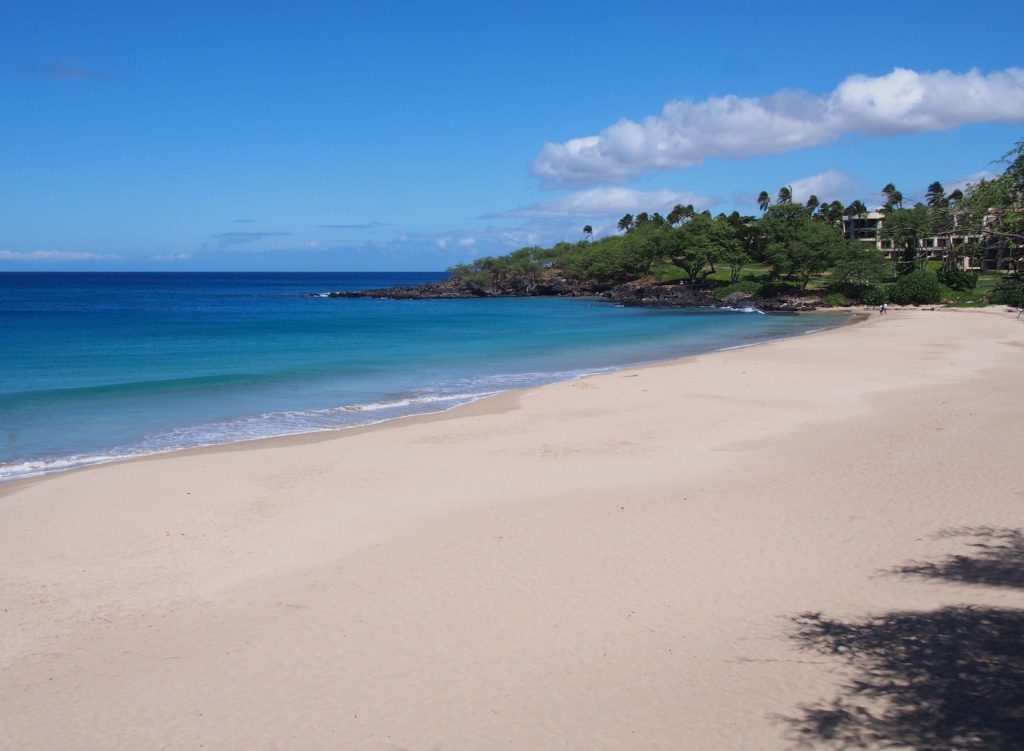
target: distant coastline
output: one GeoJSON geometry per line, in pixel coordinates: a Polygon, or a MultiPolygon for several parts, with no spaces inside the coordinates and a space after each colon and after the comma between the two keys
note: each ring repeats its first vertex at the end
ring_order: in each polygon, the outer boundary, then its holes
{"type": "Polygon", "coordinates": [[[417,285],[309,294],[315,297],[354,299],[364,298],[402,300],[421,300],[520,297],[590,297],[628,306],[691,308],[751,308],[766,312],[790,312],[813,311],[822,306],[819,297],[787,296],[769,298],[751,294],[737,293],[719,298],[712,289],[691,287],[680,284],[626,283],[612,286],[571,280],[553,276],[542,280],[511,279],[500,285],[482,286],[462,283],[455,277],[441,282],[417,285]]]}

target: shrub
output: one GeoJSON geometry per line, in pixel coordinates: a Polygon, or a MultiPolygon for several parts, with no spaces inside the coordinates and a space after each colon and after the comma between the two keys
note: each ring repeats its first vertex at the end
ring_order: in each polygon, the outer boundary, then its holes
{"type": "Polygon", "coordinates": [[[882,304],[888,302],[889,298],[888,292],[886,288],[881,286],[869,286],[864,288],[860,295],[861,302],[866,305],[877,306],[882,304]]]}
{"type": "Polygon", "coordinates": [[[949,268],[938,271],[937,276],[940,283],[955,291],[965,291],[975,289],[978,282],[978,273],[956,268],[949,268]]]}
{"type": "Polygon", "coordinates": [[[847,280],[849,281],[835,282],[828,286],[828,292],[842,295],[848,299],[857,300],[861,299],[863,292],[869,285],[865,283],[847,280]]]}
{"type": "Polygon", "coordinates": [[[829,293],[823,297],[821,301],[824,306],[829,307],[845,306],[849,303],[847,299],[844,295],[837,293],[829,293]]]}
{"type": "Polygon", "coordinates": [[[747,280],[730,284],[719,288],[715,290],[715,295],[716,299],[721,300],[734,293],[757,294],[762,285],[757,282],[747,280]]]}
{"type": "Polygon", "coordinates": [[[940,302],[942,294],[941,286],[935,274],[921,268],[899,278],[889,291],[889,299],[895,304],[930,304],[940,302]]]}
{"type": "Polygon", "coordinates": [[[800,290],[799,286],[794,284],[783,282],[769,282],[759,286],[757,294],[762,297],[774,297],[782,295],[788,295],[799,294],[800,290]]]}
{"type": "Polygon", "coordinates": [[[847,281],[830,285],[828,289],[829,293],[839,294],[845,297],[850,301],[858,301],[867,305],[880,305],[890,300],[885,286],[870,284],[861,282],[847,281]]]}
{"type": "Polygon", "coordinates": [[[989,298],[992,303],[1008,305],[1016,307],[1024,307],[1024,276],[1016,275],[1003,278],[990,294],[989,298]]]}

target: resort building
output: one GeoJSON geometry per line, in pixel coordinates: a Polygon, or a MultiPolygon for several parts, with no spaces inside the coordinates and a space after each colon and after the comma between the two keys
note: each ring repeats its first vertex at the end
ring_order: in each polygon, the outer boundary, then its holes
{"type": "MultiPolygon", "coordinates": [[[[945,259],[953,250],[956,265],[966,270],[986,271],[1006,268],[1011,258],[1020,255],[1020,247],[985,232],[970,231],[959,226],[958,217],[954,212],[951,216],[951,229],[946,232],[924,235],[917,239],[917,260],[945,259]]],[[[843,215],[842,220],[843,235],[847,239],[873,244],[876,249],[884,253],[890,260],[898,261],[906,248],[896,246],[891,238],[886,236],[884,224],[885,214],[876,210],[856,215],[843,215]]],[[[990,225],[992,217],[985,217],[985,226],[990,225]]]]}

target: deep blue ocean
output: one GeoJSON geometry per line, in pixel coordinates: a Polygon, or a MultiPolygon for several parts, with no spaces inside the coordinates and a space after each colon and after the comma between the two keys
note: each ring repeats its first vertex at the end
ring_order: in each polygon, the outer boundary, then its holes
{"type": "Polygon", "coordinates": [[[553,298],[405,301],[315,298],[309,294],[442,280],[444,273],[2,273],[0,287],[0,480],[120,458],[195,446],[361,425],[411,414],[443,410],[497,392],[577,377],[583,374],[796,335],[843,322],[844,317],[773,315],[735,311],[626,308],[598,300],[553,298]]]}

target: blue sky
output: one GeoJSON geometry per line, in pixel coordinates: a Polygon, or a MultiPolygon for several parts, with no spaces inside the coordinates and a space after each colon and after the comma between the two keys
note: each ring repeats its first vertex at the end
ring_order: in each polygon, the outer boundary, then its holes
{"type": "Polygon", "coordinates": [[[1024,15],[1017,2],[897,3],[878,8],[816,5],[519,2],[502,6],[467,2],[353,4],[344,2],[137,4],[39,1],[0,8],[0,270],[442,270],[451,264],[528,245],[580,239],[583,224],[610,233],[621,214],[692,202],[699,208],[756,214],[756,192],[790,185],[828,199],[872,201],[889,180],[910,197],[937,178],[949,187],[982,174],[1024,134],[1024,64],[1017,41],[1024,15]]]}

